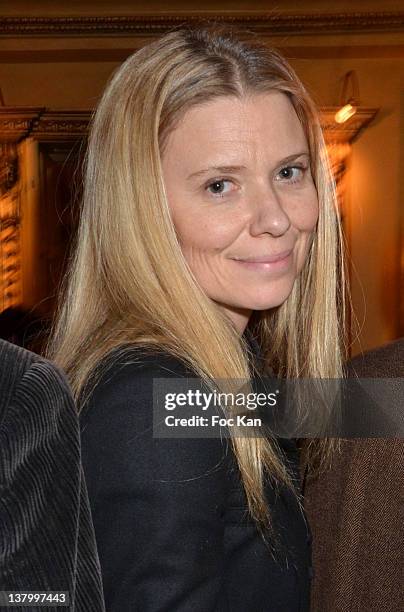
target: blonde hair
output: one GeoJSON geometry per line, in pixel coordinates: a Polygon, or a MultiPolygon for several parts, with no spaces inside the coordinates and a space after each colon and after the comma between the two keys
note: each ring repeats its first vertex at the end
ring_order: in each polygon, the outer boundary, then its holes
{"type": "MultiPolygon", "coordinates": [[[[182,253],[171,218],[162,178],[161,157],[169,133],[189,108],[220,96],[237,96],[277,90],[289,97],[305,131],[311,155],[311,168],[319,199],[319,219],[309,255],[289,297],[279,308],[254,312],[248,326],[261,345],[266,362],[281,377],[342,377],[341,328],[338,310],[343,304],[343,295],[339,293],[341,265],[341,238],[332,177],[329,168],[319,119],[313,103],[294,71],[280,54],[262,44],[244,42],[221,27],[177,29],[144,47],[127,59],[112,76],[93,115],[86,157],[82,215],[69,276],[48,353],[66,372],[77,399],[102,360],[111,350],[128,344],[163,349],[190,365],[195,374],[207,382],[219,379],[250,380],[248,346],[231,323],[199,286],[182,253]]],[[[278,455],[273,439],[258,436],[231,438],[251,514],[260,528],[271,526],[270,514],[264,495],[264,474],[268,473],[276,482],[292,486],[290,477],[278,455]]],[[[322,440],[315,448],[320,457],[328,456],[332,447],[331,440],[322,440]]],[[[304,449],[309,465],[311,445],[307,444],[304,449]]]]}

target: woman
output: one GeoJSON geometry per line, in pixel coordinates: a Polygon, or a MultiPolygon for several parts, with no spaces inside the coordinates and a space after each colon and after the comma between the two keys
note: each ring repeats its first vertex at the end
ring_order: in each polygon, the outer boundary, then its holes
{"type": "MultiPolygon", "coordinates": [[[[332,184],[316,110],[295,73],[280,55],[264,46],[245,44],[225,31],[212,29],[182,29],[168,34],[132,55],[111,78],[94,116],[87,153],[83,213],[66,298],[59,319],[51,354],[66,371],[82,410],[83,463],[89,489],[108,610],[292,611],[309,609],[310,535],[300,504],[298,485],[298,450],[295,440],[275,441],[272,437],[231,435],[231,439],[160,439],[153,436],[152,378],[198,376],[209,386],[215,380],[255,380],[259,375],[333,377],[342,374],[337,309],[337,264],[339,232],[332,184]]],[[[326,458],[330,447],[326,441],[317,453],[326,458]]]]}

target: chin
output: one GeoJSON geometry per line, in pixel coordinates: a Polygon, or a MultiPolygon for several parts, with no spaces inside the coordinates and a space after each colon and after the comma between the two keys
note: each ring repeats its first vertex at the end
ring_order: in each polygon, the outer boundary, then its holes
{"type": "Polygon", "coordinates": [[[273,309],[279,307],[287,300],[291,293],[295,282],[295,277],[293,280],[274,283],[266,287],[261,284],[259,288],[255,287],[248,287],[242,292],[239,286],[237,293],[231,294],[229,291],[225,296],[211,293],[210,296],[212,300],[225,307],[239,311],[263,311],[273,309]]]}
{"type": "Polygon", "coordinates": [[[271,298],[263,299],[256,299],[246,300],[245,298],[241,301],[235,301],[231,303],[232,307],[239,310],[252,311],[263,311],[268,310],[279,307],[286,301],[290,294],[290,292],[284,296],[274,297],[276,296],[271,296],[271,298]]]}
{"type": "Polygon", "coordinates": [[[248,309],[261,311],[278,307],[286,301],[290,295],[293,288],[293,283],[285,283],[285,286],[275,288],[264,291],[260,291],[254,294],[252,292],[249,296],[243,295],[243,306],[248,309]]]}

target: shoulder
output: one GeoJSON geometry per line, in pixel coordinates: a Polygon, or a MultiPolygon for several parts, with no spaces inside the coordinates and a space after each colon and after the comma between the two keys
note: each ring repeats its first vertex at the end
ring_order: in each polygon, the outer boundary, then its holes
{"type": "Polygon", "coordinates": [[[153,380],[157,378],[175,378],[194,377],[195,375],[187,365],[178,358],[165,351],[159,349],[153,352],[136,346],[121,348],[112,352],[104,358],[97,368],[95,373],[86,386],[90,391],[83,394],[83,399],[81,403],[81,421],[85,422],[93,417],[94,412],[102,413],[103,407],[107,410],[109,406],[129,406],[133,400],[137,401],[139,409],[144,402],[149,403],[152,396],[153,380]]]}
{"type": "Polygon", "coordinates": [[[21,421],[25,417],[39,418],[41,413],[46,421],[54,420],[55,413],[65,412],[72,417],[77,418],[72,395],[65,375],[56,365],[44,358],[18,346],[0,340],[0,394],[1,400],[0,421],[12,412],[16,412],[16,418],[21,421]]]}
{"type": "Polygon", "coordinates": [[[31,366],[35,362],[40,358],[33,353],[15,345],[0,339],[0,391],[1,405],[3,410],[10,401],[18,384],[25,373],[31,366]]]}
{"type": "Polygon", "coordinates": [[[146,354],[141,350],[129,349],[114,357],[103,370],[83,407],[80,418],[83,463],[88,474],[100,470],[112,471],[119,466],[121,474],[136,463],[138,478],[150,478],[150,473],[158,473],[160,477],[167,478],[177,477],[190,478],[216,467],[221,464],[228,450],[228,441],[215,438],[159,438],[153,434],[153,379],[158,378],[189,378],[197,376],[181,360],[167,353],[146,354]],[[101,464],[109,466],[102,468],[101,464]]]}
{"type": "Polygon", "coordinates": [[[128,347],[110,354],[103,361],[97,369],[96,375],[85,387],[90,390],[84,393],[81,403],[80,419],[83,432],[89,426],[97,429],[111,425],[114,430],[129,423],[138,428],[152,425],[153,381],[160,378],[179,379],[196,377],[195,373],[181,360],[165,351],[147,352],[141,347],[128,347]]]}
{"type": "Polygon", "coordinates": [[[27,365],[42,358],[26,349],[0,338],[0,358],[2,366],[2,372],[6,368],[14,369],[17,364],[17,369],[23,371],[27,365]]]}
{"type": "Polygon", "coordinates": [[[399,339],[357,355],[349,360],[347,364],[347,371],[350,376],[355,375],[362,377],[404,377],[404,338],[399,339]]]}

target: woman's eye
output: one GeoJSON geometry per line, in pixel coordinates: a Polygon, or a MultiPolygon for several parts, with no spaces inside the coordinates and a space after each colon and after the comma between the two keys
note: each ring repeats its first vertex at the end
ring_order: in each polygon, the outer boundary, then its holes
{"type": "Polygon", "coordinates": [[[293,183],[299,181],[302,177],[304,173],[306,168],[299,166],[289,166],[282,168],[275,178],[279,181],[284,181],[293,183]]]}
{"type": "Polygon", "coordinates": [[[226,190],[225,186],[226,184],[231,185],[232,181],[223,179],[218,179],[208,184],[206,188],[212,195],[215,195],[221,197],[229,192],[231,189],[227,188],[226,190]]]}

